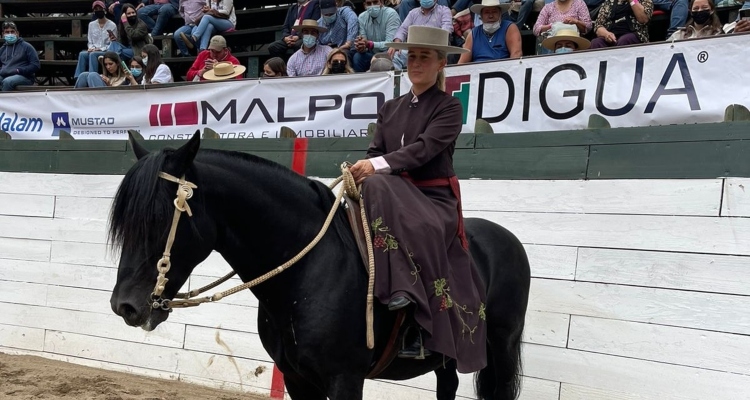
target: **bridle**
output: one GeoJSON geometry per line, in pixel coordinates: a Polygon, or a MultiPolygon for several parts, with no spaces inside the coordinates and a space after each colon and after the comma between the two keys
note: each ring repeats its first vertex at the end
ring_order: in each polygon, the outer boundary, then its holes
{"type": "MultiPolygon", "coordinates": [[[[197,306],[203,303],[214,302],[228,296],[256,286],[272,278],[292,266],[316,246],[326,233],[346,192],[352,197],[361,198],[361,194],[349,170],[349,164],[345,163],[341,165],[342,175],[329,185],[331,189],[343,181],[344,183],[338,193],[332,207],[327,216],[323,226],[314,239],[293,258],[259,277],[243,284],[209,296],[197,298],[197,296],[229,280],[236,272],[231,272],[206,286],[184,293],[177,293],[173,300],[163,298],[162,295],[169,280],[166,276],[171,267],[171,250],[180,218],[183,212],[187,212],[188,217],[192,217],[192,211],[187,202],[193,195],[193,190],[199,188],[194,183],[185,180],[185,175],[177,178],[165,172],[159,172],[158,177],[178,184],[176,197],[173,201],[175,208],[169,233],[162,258],[158,261],[156,266],[158,273],[157,280],[150,297],[151,303],[151,309],[158,309],[170,312],[175,308],[184,308],[197,306]]],[[[365,236],[368,243],[368,254],[369,258],[368,273],[369,277],[368,286],[366,315],[367,333],[367,345],[369,349],[374,348],[373,313],[374,289],[374,260],[369,227],[366,217],[364,207],[360,207],[365,236]]]]}

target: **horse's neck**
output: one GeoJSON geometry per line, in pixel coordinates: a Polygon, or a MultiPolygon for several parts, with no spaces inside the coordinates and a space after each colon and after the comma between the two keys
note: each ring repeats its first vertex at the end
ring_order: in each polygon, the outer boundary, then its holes
{"type": "Polygon", "coordinates": [[[295,177],[263,166],[244,170],[236,170],[214,166],[200,172],[204,183],[207,208],[216,224],[218,234],[216,248],[244,281],[252,279],[290,259],[315,236],[325,217],[325,213],[319,206],[321,200],[310,184],[295,177]]]}

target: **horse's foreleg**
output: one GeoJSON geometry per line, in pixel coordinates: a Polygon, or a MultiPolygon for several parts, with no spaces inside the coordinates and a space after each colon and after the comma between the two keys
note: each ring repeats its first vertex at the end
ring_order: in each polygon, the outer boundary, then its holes
{"type": "Polygon", "coordinates": [[[364,377],[348,375],[339,375],[331,378],[328,393],[328,398],[331,400],[362,400],[363,394],[364,377]]]}
{"type": "Polygon", "coordinates": [[[288,393],[292,400],[326,400],[326,394],[318,387],[302,377],[296,374],[284,374],[284,382],[288,393]]]}
{"type": "Polygon", "coordinates": [[[436,392],[437,400],[455,400],[457,390],[459,385],[459,381],[457,373],[457,368],[455,360],[450,359],[445,365],[438,368],[435,371],[437,382],[436,392]]]}

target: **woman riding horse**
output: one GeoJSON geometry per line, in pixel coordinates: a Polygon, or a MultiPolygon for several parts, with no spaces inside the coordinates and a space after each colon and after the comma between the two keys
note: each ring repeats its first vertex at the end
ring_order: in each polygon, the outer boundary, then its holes
{"type": "Polygon", "coordinates": [[[446,54],[465,52],[461,48],[448,46],[448,32],[442,29],[414,25],[409,29],[407,42],[387,44],[398,49],[408,49],[408,72],[412,87],[409,93],[387,102],[379,111],[375,136],[367,152],[367,159],[358,161],[350,170],[358,183],[363,181],[363,198],[373,234],[376,271],[375,296],[392,311],[409,307],[420,329],[412,334],[413,340],[398,353],[400,358],[422,358],[434,351],[456,360],[460,373],[481,370],[486,364],[485,288],[472,265],[463,224],[459,185],[452,163],[456,140],[462,128],[462,107],[460,101],[445,92],[446,54]]]}

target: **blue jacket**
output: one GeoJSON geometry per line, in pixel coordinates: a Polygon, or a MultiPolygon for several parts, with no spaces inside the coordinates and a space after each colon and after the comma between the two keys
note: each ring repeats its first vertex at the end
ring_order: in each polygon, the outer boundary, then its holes
{"type": "Polygon", "coordinates": [[[0,76],[4,78],[13,75],[20,75],[33,80],[36,72],[40,69],[40,62],[36,51],[32,45],[26,42],[20,37],[17,42],[11,45],[6,42],[0,49],[0,76]]]}

